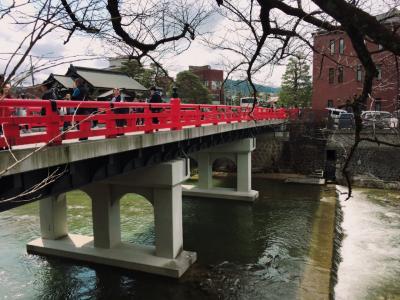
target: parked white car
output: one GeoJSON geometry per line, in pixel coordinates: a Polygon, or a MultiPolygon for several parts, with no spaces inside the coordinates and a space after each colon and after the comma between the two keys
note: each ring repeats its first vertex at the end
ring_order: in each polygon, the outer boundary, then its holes
{"type": "Polygon", "coordinates": [[[339,122],[339,117],[342,113],[343,114],[347,113],[347,111],[342,109],[330,108],[326,108],[328,111],[328,115],[327,122],[328,120],[327,127],[330,129],[334,129],[338,128],[339,122]]]}
{"type": "Polygon", "coordinates": [[[393,116],[390,112],[384,111],[364,111],[361,115],[362,122],[364,127],[368,128],[370,127],[382,129],[387,128],[397,128],[398,124],[398,118],[394,117],[393,116]]]}
{"type": "Polygon", "coordinates": [[[340,115],[340,114],[345,113],[347,113],[347,111],[342,109],[330,108],[326,108],[328,111],[329,117],[331,117],[333,119],[338,119],[340,115]]]}

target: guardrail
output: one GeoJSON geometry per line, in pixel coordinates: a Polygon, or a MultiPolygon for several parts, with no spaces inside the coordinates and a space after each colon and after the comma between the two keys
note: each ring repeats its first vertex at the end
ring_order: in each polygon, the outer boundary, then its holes
{"type": "Polygon", "coordinates": [[[46,143],[50,145],[56,145],[61,144],[63,140],[78,139],[85,139],[89,137],[104,136],[109,139],[125,133],[141,131],[149,133],[162,129],[179,130],[186,126],[194,126],[199,127],[206,124],[214,124],[263,120],[285,119],[297,116],[299,110],[295,109],[288,110],[257,107],[251,113],[251,108],[236,106],[197,104],[182,104],[179,99],[171,99],[170,103],[160,103],[154,104],[135,102],[75,101],[60,100],[54,101],[42,100],[9,99],[0,101],[0,123],[2,129],[0,133],[0,148],[7,148],[13,146],[40,143],[46,143]],[[37,132],[31,133],[22,133],[26,129],[37,132]],[[67,110],[72,114],[64,114],[67,110]],[[96,122],[98,126],[91,126],[96,122]]]}

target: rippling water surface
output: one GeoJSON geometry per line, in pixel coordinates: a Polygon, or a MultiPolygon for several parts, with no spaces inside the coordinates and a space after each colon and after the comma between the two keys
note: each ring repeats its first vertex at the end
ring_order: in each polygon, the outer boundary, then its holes
{"type": "Polygon", "coordinates": [[[341,197],[341,202],[343,213],[343,221],[342,225],[344,236],[340,253],[342,257],[338,272],[338,282],[335,288],[336,299],[400,299],[400,192],[368,189],[356,189],[353,198],[345,202],[345,197],[341,197]]]}
{"type": "MultiPolygon", "coordinates": [[[[39,236],[38,203],[33,203],[0,214],[0,299],[280,299],[308,298],[303,294],[311,292],[323,299],[329,297],[329,291],[322,292],[318,289],[321,285],[315,283],[315,278],[321,278],[318,272],[329,273],[329,263],[320,250],[330,246],[323,231],[328,215],[334,214],[334,209],[325,205],[320,187],[285,184],[263,179],[255,179],[252,187],[260,191],[260,199],[253,205],[210,199],[196,199],[185,198],[183,207],[184,249],[198,252],[198,262],[179,280],[169,279],[111,268],[78,264],[75,262],[26,254],[25,246],[27,242],[39,236]]],[[[121,218],[122,240],[149,245],[154,242],[154,225],[152,205],[141,197],[136,195],[126,195],[121,202],[121,218]]],[[[91,235],[92,231],[90,202],[83,192],[75,191],[68,194],[68,224],[70,232],[91,235]]],[[[342,292],[347,289],[343,285],[337,288],[337,294],[347,295],[342,292]]],[[[218,184],[231,185],[233,179],[227,178],[218,184]]],[[[389,218],[386,213],[382,212],[382,219],[389,218]]],[[[393,226],[393,231],[399,233],[399,229],[393,226]]]]}

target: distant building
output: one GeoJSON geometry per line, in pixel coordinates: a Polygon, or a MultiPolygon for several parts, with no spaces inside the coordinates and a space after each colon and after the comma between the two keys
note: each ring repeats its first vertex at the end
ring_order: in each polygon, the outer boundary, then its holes
{"type": "MultiPolygon", "coordinates": [[[[156,87],[159,89],[163,97],[167,95],[166,94],[170,86],[173,82],[173,78],[163,75],[161,76],[156,74],[154,79],[156,87]]],[[[119,57],[108,58],[109,66],[106,70],[120,70],[125,64],[129,62],[129,57],[127,56],[117,56],[119,57]]],[[[161,71],[156,73],[164,74],[165,73],[160,70],[161,71]]],[[[153,66],[155,69],[157,69],[157,67],[153,66]]]]}
{"type": "MultiPolygon", "coordinates": [[[[339,108],[345,105],[347,100],[351,100],[355,94],[360,95],[362,91],[364,75],[364,71],[353,47],[350,39],[345,32],[339,31],[328,32],[324,31],[314,34],[314,47],[318,50],[314,52],[313,63],[313,84],[312,107],[317,110],[323,110],[327,107],[334,107],[339,108]]],[[[375,110],[392,111],[400,109],[399,97],[400,87],[400,75],[396,67],[396,57],[392,54],[386,51],[380,51],[383,47],[365,40],[367,47],[370,52],[377,51],[373,58],[378,70],[378,74],[373,83],[372,99],[369,100],[365,110],[375,110]]],[[[376,16],[377,19],[389,27],[398,26],[400,23],[400,15],[399,10],[395,9],[384,14],[376,16]]]]}
{"type": "Polygon", "coordinates": [[[106,69],[110,70],[114,70],[119,69],[126,63],[129,62],[129,58],[126,56],[120,56],[116,57],[108,58],[109,67],[106,69]]]}
{"type": "Polygon", "coordinates": [[[105,100],[112,96],[111,92],[113,88],[119,88],[127,95],[132,95],[136,93],[141,93],[147,91],[145,87],[132,78],[120,72],[108,70],[91,68],[82,67],[70,65],[70,66],[65,75],[59,75],[51,74],[45,82],[51,82],[55,88],[59,91],[61,96],[63,96],[74,88],[74,80],[78,78],[84,79],[89,88],[90,98],[95,99],[98,97],[105,100]]]}
{"type": "Polygon", "coordinates": [[[217,101],[222,104],[224,103],[224,95],[223,90],[221,90],[222,83],[224,79],[223,70],[219,70],[213,69],[208,65],[204,66],[189,66],[189,70],[200,78],[204,85],[208,90],[213,101],[217,101]]]}

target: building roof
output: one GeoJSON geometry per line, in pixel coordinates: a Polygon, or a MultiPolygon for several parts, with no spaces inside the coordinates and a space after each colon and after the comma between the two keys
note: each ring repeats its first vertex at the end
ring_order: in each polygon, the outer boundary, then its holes
{"type": "Polygon", "coordinates": [[[148,89],[132,78],[120,72],[113,71],[100,69],[88,68],[76,66],[71,65],[67,72],[66,76],[75,77],[81,77],[91,85],[97,88],[104,88],[108,89],[117,88],[129,90],[135,90],[144,91],[148,89]]]}
{"type": "Polygon", "coordinates": [[[194,70],[198,71],[203,70],[209,70],[211,69],[210,65],[205,65],[203,66],[189,66],[189,70],[194,70]]]}
{"type": "Polygon", "coordinates": [[[72,78],[67,76],[59,75],[52,74],[53,79],[58,82],[63,86],[66,88],[70,89],[74,88],[74,82],[72,78]]]}
{"type": "Polygon", "coordinates": [[[378,21],[385,24],[390,23],[400,23],[400,11],[396,8],[394,8],[388,11],[388,12],[377,15],[376,18],[378,21]]]}

